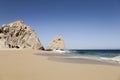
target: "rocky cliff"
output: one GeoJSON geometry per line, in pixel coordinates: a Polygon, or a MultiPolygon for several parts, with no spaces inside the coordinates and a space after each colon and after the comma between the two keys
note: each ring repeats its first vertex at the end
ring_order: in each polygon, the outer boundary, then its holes
{"type": "Polygon", "coordinates": [[[32,30],[32,28],[23,23],[25,22],[22,21],[16,21],[14,22],[9,24],[5,24],[1,26],[3,27],[0,27],[0,48],[30,48],[35,49],[44,50],[44,48],[41,43],[36,34],[34,30],[32,30]]]}
{"type": "Polygon", "coordinates": [[[56,36],[48,46],[48,49],[51,50],[65,50],[65,46],[63,38],[61,36],[57,36],[57,38],[56,36]]]}

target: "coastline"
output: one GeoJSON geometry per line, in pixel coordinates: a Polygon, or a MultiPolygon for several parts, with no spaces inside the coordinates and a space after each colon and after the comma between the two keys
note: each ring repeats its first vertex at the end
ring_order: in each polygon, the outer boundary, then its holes
{"type": "MultiPolygon", "coordinates": [[[[87,64],[73,64],[75,63],[53,60],[52,61],[50,57],[46,56],[40,56],[35,54],[41,53],[43,54],[48,53],[50,56],[52,52],[41,51],[35,50],[26,49],[22,50],[22,49],[20,50],[0,50],[0,80],[120,80],[120,66],[105,65],[93,64],[85,63],[87,64]]],[[[58,54],[55,53],[54,55],[52,53],[52,57],[53,56],[58,54]]],[[[55,59],[56,58],[51,58],[53,59],[55,59]]]]}
{"type": "Polygon", "coordinates": [[[49,60],[61,62],[70,63],[84,64],[91,64],[104,65],[118,66],[120,66],[120,65],[119,61],[106,60],[108,61],[104,60],[96,59],[85,57],[76,56],[73,54],[60,53],[51,51],[40,51],[42,52],[35,54],[39,56],[44,56],[48,57],[49,60]]]}

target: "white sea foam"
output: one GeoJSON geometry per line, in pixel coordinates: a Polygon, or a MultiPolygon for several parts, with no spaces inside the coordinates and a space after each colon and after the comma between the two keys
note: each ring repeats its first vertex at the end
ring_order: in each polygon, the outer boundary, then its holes
{"type": "Polygon", "coordinates": [[[101,60],[110,61],[112,61],[120,63],[120,55],[112,58],[100,57],[101,60]]]}
{"type": "Polygon", "coordinates": [[[60,50],[53,50],[53,52],[62,53],[66,53],[66,51],[60,50]]]}
{"type": "Polygon", "coordinates": [[[95,56],[69,56],[65,58],[81,58],[94,60],[102,61],[105,62],[103,61],[108,62],[112,62],[119,63],[120,65],[120,55],[112,58],[103,57],[95,56]]]}
{"type": "Polygon", "coordinates": [[[120,63],[120,55],[112,58],[103,57],[95,56],[74,56],[71,58],[83,58],[88,59],[99,60],[102,61],[100,60],[104,61],[102,60],[107,61],[111,61],[115,62],[113,61],[120,63]]]}
{"type": "Polygon", "coordinates": [[[53,52],[56,52],[62,54],[67,53],[72,55],[70,56],[64,56],[64,58],[81,58],[88,59],[101,61],[110,62],[115,62],[116,64],[116,62],[120,64],[120,55],[114,56],[116,57],[111,57],[110,59],[109,55],[107,58],[107,56],[103,57],[100,57],[100,55],[85,55],[77,54],[76,55],[77,51],[63,50],[65,51],[61,50],[53,50],[53,52]]]}
{"type": "Polygon", "coordinates": [[[69,56],[66,58],[81,58],[94,60],[100,60],[99,57],[95,56],[69,56]]]}

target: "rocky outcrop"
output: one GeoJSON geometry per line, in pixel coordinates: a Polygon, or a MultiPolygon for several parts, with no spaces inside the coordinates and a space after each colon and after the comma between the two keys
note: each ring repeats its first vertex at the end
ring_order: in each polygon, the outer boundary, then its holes
{"type": "Polygon", "coordinates": [[[36,34],[32,28],[26,25],[25,25],[23,21],[15,21],[15,22],[8,24],[2,25],[2,27],[0,27],[0,48],[29,48],[43,50],[44,48],[41,43],[36,34]]]}
{"type": "Polygon", "coordinates": [[[53,40],[48,46],[48,50],[65,50],[65,46],[63,38],[60,36],[58,36],[54,39],[53,40]]]}

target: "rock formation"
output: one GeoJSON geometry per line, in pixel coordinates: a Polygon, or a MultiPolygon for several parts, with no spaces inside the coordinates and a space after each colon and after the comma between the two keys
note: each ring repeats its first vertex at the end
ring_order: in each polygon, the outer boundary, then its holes
{"type": "Polygon", "coordinates": [[[48,46],[48,50],[65,50],[65,46],[63,38],[60,36],[58,36],[54,39],[53,40],[48,46]]]}
{"type": "Polygon", "coordinates": [[[23,21],[15,21],[15,22],[8,24],[6,24],[1,27],[0,28],[0,48],[29,48],[43,50],[44,48],[41,43],[36,34],[32,28],[26,25],[25,25],[23,21]]]}

